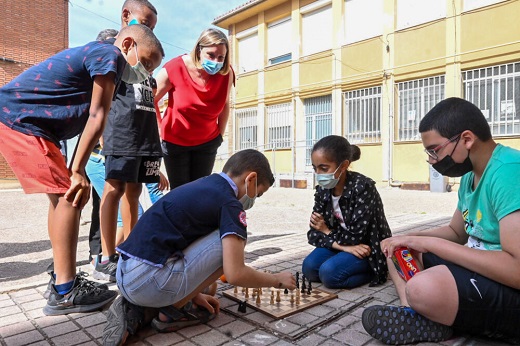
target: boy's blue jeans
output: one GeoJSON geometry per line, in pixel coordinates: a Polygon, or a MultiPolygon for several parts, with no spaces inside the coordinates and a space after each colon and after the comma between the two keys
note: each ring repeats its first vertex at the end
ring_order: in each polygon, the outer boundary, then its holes
{"type": "Polygon", "coordinates": [[[372,279],[373,273],[367,258],[360,259],[350,253],[323,248],[315,248],[304,260],[302,266],[302,271],[306,278],[314,282],[322,282],[325,287],[333,289],[346,288],[352,288],[360,286],[367,283],[372,279]]]}

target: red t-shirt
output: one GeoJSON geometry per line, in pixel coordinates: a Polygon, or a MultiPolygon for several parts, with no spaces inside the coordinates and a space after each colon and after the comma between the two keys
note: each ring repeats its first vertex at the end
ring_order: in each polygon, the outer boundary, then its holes
{"type": "Polygon", "coordinates": [[[224,108],[228,94],[228,85],[231,72],[226,75],[216,74],[210,77],[205,86],[201,86],[193,81],[181,55],[167,62],[164,66],[167,72],[172,87],[168,92],[168,105],[161,123],[161,131],[162,139],[173,144],[184,146],[194,146],[206,143],[216,138],[220,133],[217,121],[219,115],[224,108]]]}

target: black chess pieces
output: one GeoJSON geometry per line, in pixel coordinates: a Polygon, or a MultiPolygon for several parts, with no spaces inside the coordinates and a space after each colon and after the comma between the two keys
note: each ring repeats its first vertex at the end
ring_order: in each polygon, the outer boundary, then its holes
{"type": "Polygon", "coordinates": [[[306,281],[305,283],[306,278],[303,274],[302,276],[302,282],[301,289],[301,293],[304,294],[306,290],[306,281]]]}
{"type": "Polygon", "coordinates": [[[312,291],[312,285],[310,280],[308,280],[308,283],[307,294],[310,295],[312,291]]]}
{"type": "Polygon", "coordinates": [[[284,290],[284,294],[287,295],[288,293],[288,289],[287,288],[284,290]]]}
{"type": "Polygon", "coordinates": [[[247,309],[246,311],[246,301],[242,301],[244,302],[239,302],[238,309],[239,312],[246,313],[247,309]]]}
{"type": "Polygon", "coordinates": [[[297,289],[301,288],[299,286],[299,272],[296,272],[296,287],[297,289]]]}

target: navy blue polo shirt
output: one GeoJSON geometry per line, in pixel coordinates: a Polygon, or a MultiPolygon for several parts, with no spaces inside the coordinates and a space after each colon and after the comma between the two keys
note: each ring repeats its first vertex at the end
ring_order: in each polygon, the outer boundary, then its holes
{"type": "Polygon", "coordinates": [[[148,209],[139,220],[128,237],[117,249],[120,253],[161,268],[172,255],[181,255],[182,250],[198,239],[205,236],[219,228],[221,238],[232,233],[243,239],[247,239],[247,231],[246,214],[236,195],[234,184],[225,174],[221,173],[208,176],[178,187],[166,194],[148,209]]]}

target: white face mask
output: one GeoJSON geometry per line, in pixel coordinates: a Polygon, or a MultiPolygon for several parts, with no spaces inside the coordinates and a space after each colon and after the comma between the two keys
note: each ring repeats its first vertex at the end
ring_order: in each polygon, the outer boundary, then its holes
{"type": "Polygon", "coordinates": [[[138,84],[144,81],[148,78],[150,74],[139,60],[137,49],[137,45],[135,44],[135,48],[137,63],[132,66],[127,62],[121,77],[122,81],[128,84],[138,84]]]}
{"type": "Polygon", "coordinates": [[[246,192],[244,195],[239,201],[242,203],[244,210],[247,210],[253,207],[254,204],[257,197],[257,192],[258,194],[257,187],[257,181],[255,178],[255,196],[252,198],[248,196],[247,189],[247,181],[245,185],[246,192]]]}

